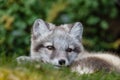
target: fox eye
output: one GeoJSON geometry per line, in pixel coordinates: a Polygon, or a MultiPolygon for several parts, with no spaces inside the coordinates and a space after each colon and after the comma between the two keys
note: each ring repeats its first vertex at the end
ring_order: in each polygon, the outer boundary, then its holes
{"type": "Polygon", "coordinates": [[[68,48],[67,47],[66,52],[72,52],[74,50],[72,48],[68,48]]]}
{"type": "Polygon", "coordinates": [[[46,48],[50,50],[54,50],[54,46],[46,46],[46,48]]]}

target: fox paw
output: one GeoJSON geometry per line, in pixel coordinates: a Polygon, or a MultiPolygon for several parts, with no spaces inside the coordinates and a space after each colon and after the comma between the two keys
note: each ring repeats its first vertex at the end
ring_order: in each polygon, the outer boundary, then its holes
{"type": "Polygon", "coordinates": [[[21,64],[21,63],[30,62],[31,62],[31,57],[25,56],[19,56],[21,57],[17,57],[16,60],[17,62],[21,64]]]}

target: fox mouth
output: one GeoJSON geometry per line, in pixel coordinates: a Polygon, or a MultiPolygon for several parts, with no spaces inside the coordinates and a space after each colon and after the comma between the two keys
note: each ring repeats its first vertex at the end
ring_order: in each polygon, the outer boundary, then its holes
{"type": "Polygon", "coordinates": [[[66,65],[53,65],[56,67],[64,67],[66,65]]]}
{"type": "Polygon", "coordinates": [[[57,69],[60,69],[64,67],[67,67],[65,66],[55,65],[53,66],[57,69]]]}
{"type": "Polygon", "coordinates": [[[68,65],[53,65],[57,68],[68,67],[70,66],[68,65]]]}
{"type": "Polygon", "coordinates": [[[54,67],[58,69],[62,67],[61,66],[55,65],[54,67]]]}

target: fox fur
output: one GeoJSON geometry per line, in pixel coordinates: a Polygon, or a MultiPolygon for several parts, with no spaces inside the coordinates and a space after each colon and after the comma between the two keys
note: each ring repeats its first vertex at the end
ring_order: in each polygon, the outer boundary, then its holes
{"type": "Polygon", "coordinates": [[[85,51],[83,46],[82,43],[83,25],[79,22],[78,22],[71,24],[65,24],[57,26],[51,23],[48,23],[44,21],[41,19],[36,19],[33,25],[31,39],[31,45],[30,56],[21,56],[17,58],[17,61],[20,62],[21,60],[36,61],[40,62],[49,63],[57,67],[67,66],[68,67],[74,72],[78,72],[80,74],[84,74],[95,73],[93,72],[104,70],[108,72],[113,71],[115,71],[120,72],[120,58],[117,56],[109,53],[97,52],[89,52],[85,51]]]}

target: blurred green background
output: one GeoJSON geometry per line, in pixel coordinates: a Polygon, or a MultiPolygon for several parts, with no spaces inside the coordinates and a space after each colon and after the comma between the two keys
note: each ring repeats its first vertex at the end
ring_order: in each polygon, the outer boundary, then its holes
{"type": "Polygon", "coordinates": [[[34,21],[36,19],[40,18],[48,22],[51,22],[56,24],[57,25],[65,23],[71,23],[79,21],[83,23],[84,27],[83,43],[86,49],[90,50],[91,51],[110,51],[118,53],[120,52],[120,9],[119,2],[116,1],[118,0],[0,0],[0,54],[13,55],[13,54],[22,55],[28,55],[30,50],[30,40],[31,28],[34,21]]]}

